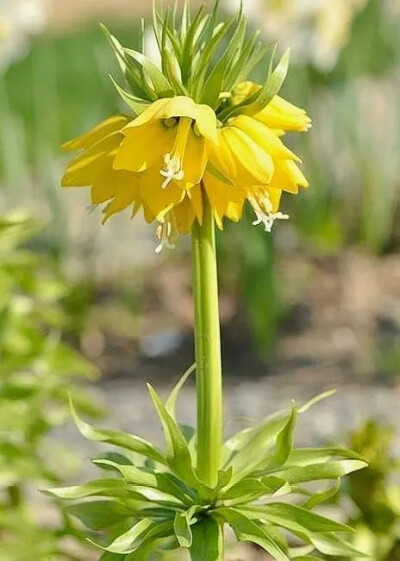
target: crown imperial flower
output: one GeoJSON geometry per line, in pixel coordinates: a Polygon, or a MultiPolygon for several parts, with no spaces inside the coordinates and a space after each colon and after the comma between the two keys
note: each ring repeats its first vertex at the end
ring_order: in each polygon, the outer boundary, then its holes
{"type": "Polygon", "coordinates": [[[80,150],[81,154],[69,164],[62,182],[63,187],[91,186],[93,205],[105,204],[103,221],[131,206],[134,217],[141,208],[148,223],[158,222],[157,235],[160,243],[157,249],[174,246],[179,234],[189,232],[195,221],[201,223],[205,200],[211,204],[213,216],[219,228],[223,229],[224,219],[240,221],[246,203],[252,207],[256,216],[255,225],[263,224],[267,232],[271,231],[274,220],[289,218],[279,210],[282,192],[296,193],[308,184],[299,167],[300,159],[284,145],[282,138],[288,131],[308,131],[312,123],[305,111],[284,100],[278,93],[287,74],[289,58],[286,52],[274,70],[272,60],[264,84],[243,80],[266,53],[256,34],[246,38],[247,21],[241,9],[226,23],[218,24],[217,5],[210,16],[205,15],[203,6],[191,21],[185,8],[181,24],[177,24],[176,12],[159,14],[155,9],[153,27],[160,54],[159,66],[142,52],[125,48],[105,29],[106,35],[117,56],[124,75],[126,90],[114,82],[118,92],[130,110],[130,114],[111,117],[84,135],[64,145],[66,150],[80,150]],[[224,47],[223,57],[218,55],[224,47]]]}

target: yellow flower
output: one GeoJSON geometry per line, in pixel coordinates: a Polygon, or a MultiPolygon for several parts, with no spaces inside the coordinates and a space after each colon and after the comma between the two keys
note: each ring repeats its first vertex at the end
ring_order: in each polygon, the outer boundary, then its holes
{"type": "MultiPolygon", "coordinates": [[[[209,157],[212,164],[232,185],[224,183],[209,174],[205,176],[204,182],[207,194],[212,204],[217,223],[221,228],[224,216],[237,222],[241,217],[244,203],[246,199],[254,209],[257,219],[255,224],[263,223],[266,230],[270,231],[275,219],[284,219],[288,217],[278,211],[282,192],[298,193],[300,187],[308,187],[308,182],[298,166],[300,159],[284,145],[280,138],[282,130],[295,130],[300,128],[300,120],[302,124],[302,130],[306,130],[306,124],[311,122],[304,112],[281,99],[274,98],[271,109],[267,106],[262,112],[251,114],[243,114],[233,118],[218,132],[218,142],[213,145],[209,157]],[[276,107],[280,108],[279,116],[276,107]]],[[[246,98],[250,94],[247,87],[246,98]]],[[[236,98],[237,103],[243,101],[236,98]]]]}
{"type": "MultiPolygon", "coordinates": [[[[154,165],[141,172],[115,169],[116,158],[126,138],[126,128],[131,124],[129,118],[122,116],[115,116],[103,122],[87,133],[72,141],[64,144],[63,148],[69,151],[82,150],[81,154],[69,164],[62,180],[62,187],[75,187],[90,186],[92,204],[97,205],[107,203],[104,212],[104,222],[113,215],[131,206],[133,217],[142,206],[146,222],[159,221],[162,227],[159,231],[161,241],[164,246],[167,232],[169,238],[176,234],[189,232],[195,219],[202,219],[201,187],[189,183],[186,190],[173,179],[165,189],[162,185],[163,180],[158,167],[154,165]]],[[[203,143],[202,137],[196,132],[194,143],[203,143]]],[[[155,143],[152,147],[152,153],[159,153],[159,146],[155,143]]]]}
{"type": "Polygon", "coordinates": [[[129,123],[123,130],[125,137],[118,151],[114,164],[115,169],[136,172],[150,172],[154,184],[154,170],[158,170],[160,187],[164,190],[173,182],[186,189],[200,182],[203,176],[208,157],[208,144],[216,140],[217,130],[217,120],[214,111],[206,105],[198,105],[190,97],[178,96],[174,98],[161,99],[153,103],[138,117],[129,123]]]}
{"type": "MultiPolygon", "coordinates": [[[[250,107],[245,110],[245,114],[249,115],[273,129],[279,131],[299,131],[297,132],[307,131],[311,126],[311,120],[304,110],[292,104],[276,94],[265,108],[260,111],[250,107]]],[[[249,81],[238,84],[234,89],[231,101],[235,105],[239,104],[259,91],[260,86],[252,82],[249,81]]]]}
{"type": "Polygon", "coordinates": [[[173,98],[161,99],[151,104],[134,120],[124,116],[115,116],[105,121],[87,133],[64,145],[65,150],[80,150],[81,154],[70,163],[62,180],[63,187],[90,186],[92,203],[96,205],[106,203],[103,220],[132,206],[132,217],[142,208],[146,222],[159,222],[157,233],[160,243],[157,250],[173,245],[179,234],[189,232],[195,220],[202,221],[204,196],[210,201],[217,225],[222,229],[224,217],[236,222],[241,219],[246,201],[250,203],[256,215],[255,225],[262,223],[269,232],[275,219],[287,217],[278,211],[283,190],[296,194],[300,186],[306,187],[308,183],[298,166],[299,158],[284,145],[280,137],[281,131],[306,129],[310,121],[304,112],[279,98],[275,98],[263,111],[253,114],[241,114],[218,126],[215,112],[207,105],[199,105],[187,97],[180,96],[173,98]]]}

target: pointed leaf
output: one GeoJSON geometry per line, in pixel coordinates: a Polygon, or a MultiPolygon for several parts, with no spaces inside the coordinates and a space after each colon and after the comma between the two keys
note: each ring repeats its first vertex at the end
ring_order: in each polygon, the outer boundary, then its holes
{"type": "Polygon", "coordinates": [[[296,467],[288,467],[278,471],[274,471],[274,475],[285,480],[291,485],[313,481],[324,480],[335,480],[356,471],[366,468],[367,466],[366,462],[358,460],[345,460],[341,461],[334,461],[327,463],[296,467]]]}
{"type": "Polygon", "coordinates": [[[94,480],[82,485],[54,489],[44,490],[43,493],[55,497],[66,500],[82,499],[87,497],[96,496],[104,496],[130,498],[135,498],[124,481],[113,479],[103,479],[99,480],[94,480]]]}
{"type": "Polygon", "coordinates": [[[273,537],[267,533],[266,529],[261,526],[256,522],[247,517],[241,510],[230,508],[221,508],[216,511],[232,528],[239,542],[240,541],[251,542],[257,544],[270,554],[276,561],[289,561],[289,559],[285,552],[273,537]]]}
{"type": "Polygon", "coordinates": [[[195,473],[188,445],[181,430],[176,422],[172,417],[162,402],[159,396],[152,386],[148,385],[148,389],[160,419],[168,447],[168,462],[172,470],[182,479],[190,485],[197,487],[201,485],[195,473]]]}
{"type": "Polygon", "coordinates": [[[369,557],[368,555],[358,550],[341,538],[333,534],[319,534],[317,535],[310,535],[309,538],[316,549],[325,555],[356,558],[369,557]]]}
{"type": "Polygon", "coordinates": [[[287,529],[291,531],[298,532],[352,532],[353,530],[348,526],[311,512],[305,508],[285,503],[270,503],[262,506],[246,507],[243,509],[253,517],[287,529]]]}
{"type": "Polygon", "coordinates": [[[109,76],[115,88],[122,99],[134,112],[137,116],[141,113],[149,106],[149,102],[146,101],[127,92],[116,82],[112,76],[109,76]]]}
{"type": "Polygon", "coordinates": [[[169,82],[162,72],[152,60],[145,55],[132,49],[123,48],[124,53],[140,64],[146,74],[150,79],[155,91],[159,97],[167,97],[174,93],[170,83],[169,82]]]}
{"type": "Polygon", "coordinates": [[[311,510],[317,506],[333,498],[338,492],[340,488],[340,479],[338,479],[334,486],[325,491],[318,493],[314,493],[307,501],[303,506],[305,508],[311,510]]]}
{"type": "Polygon", "coordinates": [[[121,473],[127,483],[139,487],[147,487],[159,490],[169,496],[171,500],[176,500],[183,502],[193,499],[193,492],[178,479],[171,474],[156,472],[143,468],[138,468],[131,465],[123,465],[105,460],[94,461],[98,464],[108,465],[121,473]]]}
{"type": "Polygon", "coordinates": [[[90,529],[95,530],[103,530],[115,525],[132,516],[132,513],[126,508],[117,502],[108,500],[98,500],[94,501],[86,502],[71,505],[65,508],[65,511],[69,514],[77,518],[90,529]]]}
{"type": "Polygon", "coordinates": [[[173,417],[175,417],[176,411],[176,406],[177,400],[182,389],[191,375],[195,372],[196,368],[196,364],[194,364],[189,368],[187,369],[174,388],[170,394],[166,402],[165,406],[169,414],[173,417]]]}
{"type": "Polygon", "coordinates": [[[180,546],[183,548],[190,548],[193,541],[193,537],[191,527],[192,518],[196,511],[196,506],[195,509],[191,509],[187,511],[175,514],[174,527],[175,534],[180,546]]]}
{"type": "Polygon", "coordinates": [[[82,421],[78,416],[74,408],[71,397],[70,400],[70,404],[71,412],[78,429],[84,437],[91,441],[102,442],[130,450],[164,465],[167,463],[165,458],[162,453],[155,447],[141,438],[127,433],[105,429],[97,429],[82,421]]]}
{"type": "Polygon", "coordinates": [[[135,552],[140,549],[143,543],[148,540],[170,535],[172,530],[172,526],[171,522],[155,522],[150,519],[145,518],[136,523],[133,527],[123,534],[115,539],[113,542],[106,547],[96,544],[94,544],[106,551],[119,554],[130,554],[135,552]]]}
{"type": "Polygon", "coordinates": [[[217,523],[212,517],[207,517],[199,520],[192,528],[192,544],[190,550],[191,561],[223,561],[224,543],[223,529],[221,525],[217,523]]]}

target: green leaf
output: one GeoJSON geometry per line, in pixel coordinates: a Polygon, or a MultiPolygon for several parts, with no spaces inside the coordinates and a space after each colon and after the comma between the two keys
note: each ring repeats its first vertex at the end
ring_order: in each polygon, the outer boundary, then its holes
{"type": "Polygon", "coordinates": [[[103,550],[119,554],[130,554],[135,552],[140,549],[143,543],[148,540],[170,535],[172,530],[172,526],[171,522],[155,522],[150,519],[145,518],[136,523],[135,525],[126,532],[115,539],[112,543],[105,547],[95,544],[103,550]]]}
{"type": "Polygon", "coordinates": [[[241,431],[226,442],[225,447],[227,451],[228,458],[226,462],[226,466],[232,466],[234,470],[233,482],[236,482],[251,473],[265,458],[268,451],[274,444],[278,435],[285,426],[290,418],[290,414],[280,412],[267,418],[261,425],[241,431]]]}
{"type": "Polygon", "coordinates": [[[298,411],[295,403],[293,401],[291,414],[284,428],[280,432],[277,437],[275,451],[271,458],[267,460],[266,464],[271,469],[277,468],[283,466],[288,460],[293,450],[294,431],[296,423],[298,411]]]}
{"type": "Polygon", "coordinates": [[[135,498],[133,493],[129,490],[124,481],[113,479],[101,479],[99,480],[94,480],[82,485],[53,489],[43,490],[43,493],[62,499],[67,500],[81,499],[93,496],[105,496],[127,498],[135,498]]]}
{"type": "Polygon", "coordinates": [[[253,478],[244,478],[224,492],[221,493],[220,498],[225,501],[230,500],[247,497],[260,497],[264,495],[271,494],[273,493],[261,480],[253,478]]]}
{"type": "Polygon", "coordinates": [[[161,71],[152,60],[142,53],[141,53],[132,49],[123,48],[124,53],[130,57],[142,66],[144,71],[149,78],[155,91],[159,97],[167,97],[174,94],[171,84],[161,71]]]}
{"type": "Polygon", "coordinates": [[[212,517],[201,518],[191,529],[192,531],[192,543],[190,550],[191,561],[223,561],[224,545],[224,540],[223,529],[221,525],[217,523],[212,517]]]}
{"type": "Polygon", "coordinates": [[[310,535],[309,538],[316,549],[325,555],[331,556],[350,557],[352,558],[357,557],[369,557],[369,556],[361,552],[345,541],[341,538],[333,534],[319,534],[317,535],[310,535]]]}
{"type": "Polygon", "coordinates": [[[146,101],[125,91],[114,79],[111,75],[110,78],[115,88],[122,99],[134,112],[137,116],[141,113],[149,106],[149,102],[146,101]]]}
{"type": "Polygon", "coordinates": [[[300,414],[307,412],[313,407],[322,401],[331,397],[337,393],[337,389],[331,389],[316,396],[310,400],[298,410],[300,414]]]}
{"type": "Polygon", "coordinates": [[[105,552],[101,557],[99,560],[100,561],[122,561],[122,559],[126,560],[126,558],[118,554],[114,554],[109,552],[105,552]]]}
{"type": "Polygon", "coordinates": [[[187,369],[174,388],[170,394],[166,402],[165,407],[169,414],[174,418],[176,414],[176,406],[177,400],[182,389],[191,375],[195,372],[196,368],[196,364],[194,364],[189,368],[187,369]]]}
{"type": "Polygon", "coordinates": [[[171,474],[152,471],[144,468],[140,468],[130,465],[123,465],[107,460],[95,460],[94,464],[107,465],[115,469],[121,473],[127,483],[134,486],[156,489],[167,495],[171,501],[190,502],[194,498],[193,493],[185,484],[171,474]]]}
{"type": "Polygon", "coordinates": [[[161,451],[146,441],[139,437],[127,433],[105,429],[97,429],[82,421],[78,416],[75,410],[72,402],[72,398],[70,398],[70,404],[71,412],[78,429],[84,437],[91,441],[102,442],[130,450],[155,461],[162,464],[166,465],[166,459],[161,451]]]}
{"type": "Polygon", "coordinates": [[[348,526],[311,512],[305,508],[285,503],[270,503],[262,506],[246,507],[240,510],[246,511],[251,517],[268,522],[295,532],[352,532],[353,530],[348,526]]]}
{"type": "Polygon", "coordinates": [[[134,95],[138,96],[140,98],[146,98],[150,100],[156,99],[154,92],[152,92],[143,78],[141,71],[130,63],[127,59],[124,49],[115,36],[113,36],[105,25],[99,24],[111,46],[116,56],[122,72],[134,95]]]}
{"type": "Polygon", "coordinates": [[[276,561],[289,561],[289,559],[285,552],[277,541],[272,536],[268,534],[267,530],[243,513],[241,509],[225,508],[220,508],[215,512],[220,516],[231,526],[239,542],[240,541],[251,542],[257,544],[270,554],[276,561]]]}
{"type": "Polygon", "coordinates": [[[334,458],[342,458],[359,460],[365,462],[365,458],[358,453],[348,449],[338,448],[297,448],[293,452],[289,463],[288,461],[288,466],[306,466],[314,464],[326,462],[334,458]]]}
{"type": "Polygon", "coordinates": [[[257,110],[263,110],[269,103],[279,92],[287,75],[290,57],[290,50],[288,49],[283,55],[274,71],[268,75],[266,82],[260,91],[257,99],[254,104],[251,105],[251,108],[257,110]]]}
{"type": "Polygon", "coordinates": [[[172,417],[162,402],[160,397],[151,385],[147,385],[151,397],[160,419],[168,447],[168,463],[171,468],[182,480],[195,487],[199,487],[200,483],[196,475],[193,467],[190,453],[187,442],[181,430],[176,422],[172,417]]]}
{"type": "Polygon", "coordinates": [[[323,503],[333,498],[338,492],[340,488],[340,479],[338,479],[334,486],[327,490],[319,493],[315,493],[308,499],[306,503],[302,506],[310,510],[323,503]]]}
{"type": "Polygon", "coordinates": [[[102,501],[97,501],[85,502],[72,505],[65,508],[65,511],[69,514],[77,518],[90,529],[97,530],[103,530],[121,522],[128,517],[132,516],[129,510],[117,502],[108,500],[102,501]]]}
{"type": "Polygon", "coordinates": [[[193,538],[191,527],[192,520],[195,514],[201,507],[194,506],[186,512],[176,513],[174,523],[174,528],[175,534],[180,546],[183,548],[189,548],[192,546],[193,538]]]}
{"type": "Polygon", "coordinates": [[[274,475],[285,480],[291,485],[295,484],[321,480],[335,480],[356,471],[363,469],[367,466],[366,462],[358,460],[345,460],[341,461],[333,461],[328,463],[316,464],[298,467],[290,467],[274,472],[274,475]]]}

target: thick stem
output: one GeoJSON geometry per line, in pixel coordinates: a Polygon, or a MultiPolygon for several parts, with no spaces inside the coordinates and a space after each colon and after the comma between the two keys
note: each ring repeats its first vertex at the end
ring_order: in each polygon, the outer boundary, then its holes
{"type": "Polygon", "coordinates": [[[198,461],[197,468],[200,479],[210,486],[214,486],[217,482],[221,458],[222,432],[222,379],[220,332],[218,300],[217,265],[216,255],[214,221],[212,214],[212,210],[207,198],[203,195],[204,209],[203,220],[201,226],[196,220],[192,232],[193,256],[193,276],[195,311],[195,342],[197,373],[197,419],[198,461]]]}

